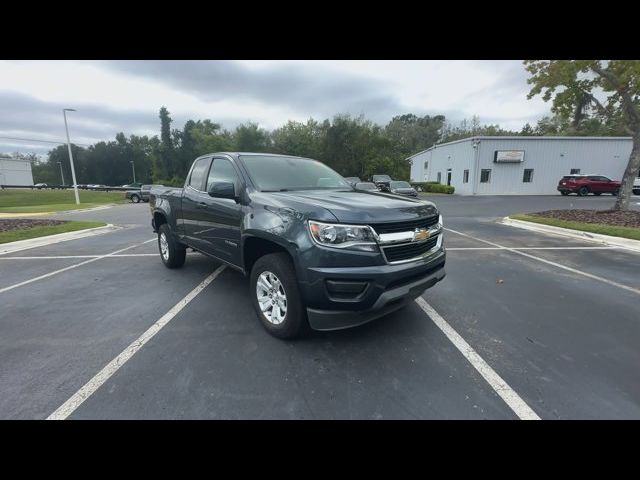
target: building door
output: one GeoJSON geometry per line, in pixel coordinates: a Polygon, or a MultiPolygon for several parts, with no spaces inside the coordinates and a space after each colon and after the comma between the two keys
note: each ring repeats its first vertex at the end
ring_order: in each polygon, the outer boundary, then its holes
{"type": "Polygon", "coordinates": [[[447,172],[447,185],[449,186],[451,185],[452,175],[452,169],[448,169],[447,172]]]}

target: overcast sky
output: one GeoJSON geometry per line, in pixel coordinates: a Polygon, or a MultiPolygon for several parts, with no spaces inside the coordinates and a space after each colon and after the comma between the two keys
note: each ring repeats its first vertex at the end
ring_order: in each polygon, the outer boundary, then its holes
{"type": "MultiPolygon", "coordinates": [[[[174,121],[172,128],[181,128],[188,119],[210,119],[230,129],[243,122],[252,121],[267,129],[276,128],[290,119],[304,121],[311,117],[321,120],[339,113],[361,114],[382,125],[396,115],[412,112],[419,115],[443,114],[454,123],[478,114],[482,123],[497,123],[506,128],[519,130],[526,122],[534,123],[550,109],[539,97],[528,101],[527,75],[521,61],[245,61],[0,61],[0,136],[62,141],[65,137],[61,108],[76,108],[68,116],[72,143],[87,144],[113,139],[116,133],[159,135],[158,109],[163,105],[167,107],[174,121]]],[[[46,153],[52,146],[43,143],[15,141],[0,138],[0,152],[46,153]]]]}

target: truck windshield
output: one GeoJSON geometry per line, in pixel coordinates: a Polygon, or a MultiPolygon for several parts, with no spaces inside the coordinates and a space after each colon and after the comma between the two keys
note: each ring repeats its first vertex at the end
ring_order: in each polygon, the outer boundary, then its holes
{"type": "Polygon", "coordinates": [[[318,161],[304,158],[261,155],[253,155],[249,156],[240,156],[251,179],[258,189],[262,191],[277,191],[323,189],[352,189],[349,183],[335,171],[318,161]]]}

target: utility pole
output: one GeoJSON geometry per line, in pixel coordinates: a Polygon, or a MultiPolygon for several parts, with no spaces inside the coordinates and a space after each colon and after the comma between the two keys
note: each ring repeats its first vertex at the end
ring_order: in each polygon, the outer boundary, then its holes
{"type": "Polygon", "coordinates": [[[63,113],[65,125],[67,140],[68,149],[72,174],[74,191],[75,196],[76,204],[80,204],[76,178],[74,165],[71,146],[66,115],[66,111],[77,111],[74,109],[63,109],[63,113]]]}
{"type": "Polygon", "coordinates": [[[133,181],[134,185],[136,183],[135,170],[135,165],[133,161],[130,161],[131,166],[132,165],[133,177],[133,181]]]}
{"type": "Polygon", "coordinates": [[[56,162],[59,164],[60,168],[61,177],[62,181],[62,182],[61,186],[62,184],[64,187],[65,183],[63,171],[62,165],[60,161],[56,162]]]}

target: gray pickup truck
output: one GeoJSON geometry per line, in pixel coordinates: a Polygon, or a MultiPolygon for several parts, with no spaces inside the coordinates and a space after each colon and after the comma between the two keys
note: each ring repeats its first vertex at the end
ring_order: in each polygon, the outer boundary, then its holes
{"type": "Polygon", "coordinates": [[[141,185],[140,190],[128,190],[125,194],[125,198],[130,199],[134,203],[138,203],[141,201],[148,202],[150,198],[150,192],[152,188],[167,188],[162,185],[141,185]]]}
{"type": "Polygon", "coordinates": [[[194,161],[183,188],[151,189],[150,201],[153,231],[157,233],[160,257],[168,268],[181,267],[185,262],[185,253],[187,246],[208,255],[249,276],[251,301],[262,324],[272,334],[281,338],[293,338],[309,327],[318,330],[334,330],[360,325],[402,307],[445,277],[442,217],[434,204],[429,201],[355,189],[337,173],[322,163],[311,159],[270,154],[225,152],[201,156],[194,161]]]}

